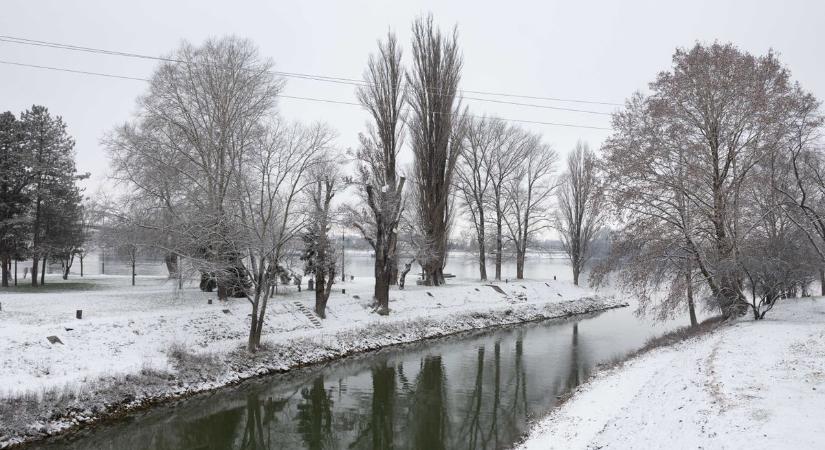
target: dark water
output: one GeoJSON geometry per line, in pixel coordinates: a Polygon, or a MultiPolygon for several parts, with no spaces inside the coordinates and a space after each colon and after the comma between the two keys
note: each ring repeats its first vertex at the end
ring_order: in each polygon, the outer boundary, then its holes
{"type": "Polygon", "coordinates": [[[580,384],[597,365],[640,347],[648,337],[680,324],[654,325],[634,317],[629,307],[571,320],[546,322],[465,335],[373,353],[323,367],[268,378],[151,410],[89,432],[38,447],[46,449],[365,449],[490,449],[511,447],[529,428],[529,419],[541,417],[555,405],[558,397],[580,384]]]}

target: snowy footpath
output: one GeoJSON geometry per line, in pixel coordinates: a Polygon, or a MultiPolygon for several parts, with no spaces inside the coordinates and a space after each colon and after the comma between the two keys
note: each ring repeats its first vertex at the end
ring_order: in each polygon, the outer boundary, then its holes
{"type": "Polygon", "coordinates": [[[669,347],[654,350],[613,369],[600,374],[579,389],[570,400],[537,425],[520,449],[670,448],[739,449],[825,449],[825,298],[784,300],[763,321],[755,322],[745,318],[731,325],[724,325],[713,332],[669,347]]]}
{"type": "Polygon", "coordinates": [[[443,287],[408,286],[405,291],[391,290],[390,315],[385,317],[370,312],[372,280],[363,278],[336,284],[329,301],[326,320],[317,320],[311,312],[314,292],[298,292],[291,286],[269,301],[264,336],[264,349],[251,356],[244,349],[252,310],[246,298],[221,302],[191,286],[178,291],[174,282],[159,278],[142,278],[134,288],[126,277],[98,276],[66,281],[47,278],[46,288],[2,289],[0,297],[0,448],[27,440],[36,439],[157,402],[237,383],[241,380],[393,345],[483,328],[585,313],[625,305],[619,300],[597,296],[594,292],[562,281],[523,280],[491,286],[475,282],[453,281],[443,287]],[[76,310],[82,310],[82,319],[76,319],[76,310]]]}

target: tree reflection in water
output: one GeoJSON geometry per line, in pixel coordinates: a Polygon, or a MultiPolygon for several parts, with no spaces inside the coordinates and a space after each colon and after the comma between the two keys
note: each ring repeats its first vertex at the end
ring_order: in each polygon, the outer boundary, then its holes
{"type": "Polygon", "coordinates": [[[412,415],[411,420],[413,436],[408,442],[414,442],[414,448],[438,450],[446,448],[446,440],[448,425],[447,403],[445,391],[446,378],[442,361],[442,356],[426,356],[421,363],[421,367],[415,385],[415,390],[411,409],[412,415]]]}
{"type": "Polygon", "coordinates": [[[528,415],[547,412],[556,402],[556,397],[578,386],[606,351],[596,346],[610,345],[587,334],[591,321],[497,331],[472,338],[422,345],[418,350],[378,353],[357,361],[311,370],[293,377],[276,377],[156,410],[83,439],[35,448],[66,449],[170,450],[175,449],[220,450],[329,449],[493,449],[510,447],[528,429],[528,415]]]}
{"type": "Polygon", "coordinates": [[[314,379],[310,387],[306,387],[301,390],[302,401],[297,407],[297,415],[298,429],[307,448],[311,450],[319,450],[332,447],[334,441],[332,433],[332,410],[333,402],[330,394],[325,390],[323,374],[314,379]]]}

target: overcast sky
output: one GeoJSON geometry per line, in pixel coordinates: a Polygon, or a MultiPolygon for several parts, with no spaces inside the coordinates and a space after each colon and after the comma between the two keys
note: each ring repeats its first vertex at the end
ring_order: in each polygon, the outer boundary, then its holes
{"type": "MultiPolygon", "coordinates": [[[[275,60],[277,70],[360,79],[368,56],[376,47],[376,40],[392,29],[408,50],[411,20],[429,11],[444,29],[457,24],[464,61],[462,89],[604,102],[621,103],[635,90],[643,90],[658,71],[668,69],[674,49],[712,40],[729,41],[750,52],[761,55],[773,48],[804,88],[825,99],[825,58],[823,54],[825,7],[824,1],[626,1],[547,1],[525,2],[483,1],[289,1],[65,1],[3,0],[0,4],[0,34],[18,37],[153,55],[169,54],[183,39],[198,44],[208,37],[233,34],[254,40],[262,54],[275,60]]],[[[99,143],[102,134],[131,117],[136,97],[146,90],[146,83],[0,65],[0,109],[18,113],[34,104],[46,105],[52,113],[62,115],[76,141],[79,170],[92,172],[90,191],[105,183],[106,155],[99,143]]],[[[149,78],[156,62],[90,54],[0,42],[0,60],[149,78]]],[[[284,116],[298,120],[327,122],[339,132],[338,142],[342,149],[354,146],[367,118],[358,107],[282,99],[279,108],[284,116]]],[[[468,101],[472,114],[493,114],[503,118],[609,127],[609,116],[468,101]]],[[[596,148],[610,131],[542,125],[528,125],[563,154],[582,138],[596,148]]],[[[290,79],[284,94],[355,102],[352,86],[290,79]]],[[[608,112],[615,106],[500,98],[506,100],[608,112]]]]}

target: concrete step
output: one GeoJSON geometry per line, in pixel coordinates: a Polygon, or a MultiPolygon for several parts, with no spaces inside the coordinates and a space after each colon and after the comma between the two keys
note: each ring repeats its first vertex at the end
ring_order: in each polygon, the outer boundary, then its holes
{"type": "Polygon", "coordinates": [[[316,328],[322,328],[322,324],[317,316],[310,310],[306,306],[299,302],[295,301],[293,303],[300,312],[306,316],[312,325],[316,328]]]}

